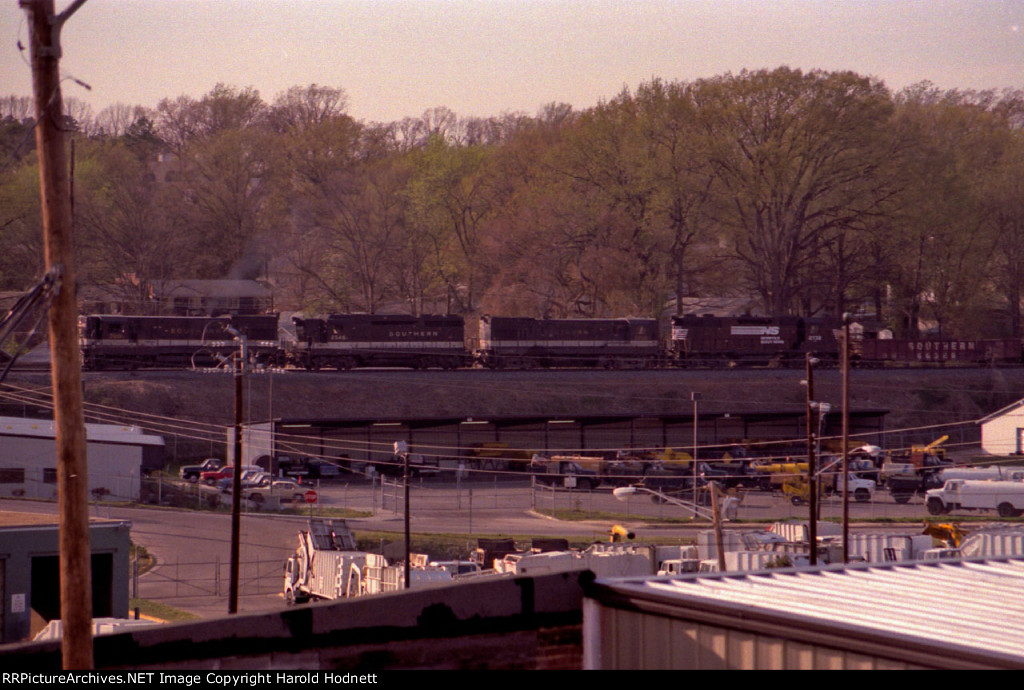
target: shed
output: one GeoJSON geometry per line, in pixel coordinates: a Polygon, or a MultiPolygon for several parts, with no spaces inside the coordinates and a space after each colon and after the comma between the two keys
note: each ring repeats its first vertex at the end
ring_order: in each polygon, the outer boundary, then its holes
{"type": "Polygon", "coordinates": [[[983,451],[990,454],[1002,456],[1024,453],[1024,398],[995,412],[983,418],[978,422],[981,428],[981,446],[983,451]]]}
{"type": "Polygon", "coordinates": [[[599,579],[585,590],[583,609],[584,668],[593,669],[1023,669],[1024,660],[1024,559],[968,559],[960,561],[907,562],[883,565],[847,565],[696,576],[599,579]]]}
{"type": "MultiPolygon", "coordinates": [[[[33,618],[39,628],[60,616],[59,559],[59,517],[54,515],[0,511],[0,590],[4,594],[0,614],[0,642],[7,643],[28,639],[37,631],[33,627],[33,618]]],[[[91,555],[92,607],[94,617],[128,618],[129,608],[130,522],[90,518],[89,525],[91,555]]]]}
{"type": "MultiPolygon", "coordinates": [[[[145,434],[139,427],[98,424],[86,424],[86,449],[89,474],[89,491],[102,493],[113,498],[136,500],[139,496],[141,475],[162,467],[164,448],[163,437],[145,434]]],[[[56,463],[56,430],[53,420],[0,417],[0,496],[15,496],[50,499],[56,497],[57,488],[56,463]]]]}

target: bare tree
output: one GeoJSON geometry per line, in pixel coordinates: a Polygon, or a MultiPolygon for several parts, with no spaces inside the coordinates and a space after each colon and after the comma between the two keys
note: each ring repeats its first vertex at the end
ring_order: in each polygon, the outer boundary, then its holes
{"type": "Polygon", "coordinates": [[[732,253],[746,279],[746,285],[760,294],[768,313],[783,314],[807,308],[807,295],[820,287],[812,284],[822,259],[821,249],[835,233],[850,231],[882,213],[895,192],[894,180],[887,174],[894,147],[887,129],[892,108],[891,97],[881,83],[850,73],[809,72],[782,68],[772,71],[749,72],[696,82],[694,92],[701,121],[710,145],[710,157],[720,198],[715,219],[728,231],[732,253]]]}

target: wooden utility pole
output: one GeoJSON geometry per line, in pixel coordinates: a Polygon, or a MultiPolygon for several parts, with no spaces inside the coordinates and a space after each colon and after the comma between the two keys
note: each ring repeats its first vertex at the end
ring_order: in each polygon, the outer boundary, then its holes
{"type": "Polygon", "coordinates": [[[55,15],[54,0],[20,0],[20,5],[28,14],[33,85],[37,116],[36,137],[39,164],[46,268],[54,273],[59,281],[48,315],[48,323],[56,434],[58,498],[60,517],[59,558],[60,582],[60,606],[63,630],[62,656],[64,669],[88,670],[93,668],[91,562],[88,517],[88,477],[85,452],[86,444],[81,388],[81,372],[78,339],[69,175],[64,144],[62,100],[60,86],[59,61],[61,56],[60,31],[64,23],[86,0],[76,0],[59,16],[55,15]]]}
{"type": "Polygon", "coordinates": [[[842,442],[843,502],[842,535],[843,562],[848,564],[850,555],[849,544],[849,524],[850,520],[849,509],[849,427],[850,415],[849,411],[850,399],[849,381],[850,371],[850,313],[844,313],[842,319],[842,343],[841,360],[842,388],[842,442]]]}
{"type": "MultiPolygon", "coordinates": [[[[233,441],[234,473],[232,480],[232,504],[230,562],[229,603],[228,614],[237,614],[238,606],[240,571],[240,531],[242,456],[243,384],[242,362],[238,361],[234,375],[234,437],[233,441]]],[[[272,461],[267,468],[273,470],[272,461]]]]}
{"type": "Polygon", "coordinates": [[[808,479],[809,527],[808,534],[810,550],[809,557],[810,565],[817,565],[817,482],[815,462],[815,440],[814,417],[817,413],[817,409],[814,404],[813,368],[815,360],[811,353],[806,353],[806,388],[807,404],[806,408],[807,422],[808,479]]]}
{"type": "MultiPolygon", "coordinates": [[[[244,417],[243,408],[243,385],[245,373],[245,366],[248,355],[246,335],[231,327],[227,329],[238,339],[240,348],[234,370],[234,409],[235,413],[233,446],[234,466],[234,474],[232,480],[232,511],[230,557],[229,614],[237,614],[238,608],[240,573],[240,526],[242,491],[242,425],[244,417]]],[[[267,469],[273,472],[274,466],[272,461],[267,469]]],[[[275,478],[271,476],[271,487],[275,478]]]]}

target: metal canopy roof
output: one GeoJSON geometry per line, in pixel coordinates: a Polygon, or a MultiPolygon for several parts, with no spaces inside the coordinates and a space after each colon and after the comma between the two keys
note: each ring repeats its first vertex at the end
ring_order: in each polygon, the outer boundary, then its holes
{"type": "Polygon", "coordinates": [[[733,619],[737,628],[743,628],[756,620],[793,631],[822,629],[860,639],[868,638],[902,647],[946,648],[950,654],[992,658],[1015,667],[1024,666],[1024,559],[944,561],[786,569],[718,575],[597,580],[590,596],[603,603],[628,602],[630,606],[682,617],[714,615],[718,621],[733,619]]]}
{"type": "MultiPolygon", "coordinates": [[[[142,446],[164,446],[163,437],[145,434],[140,427],[85,423],[87,442],[111,443],[142,446]]],[[[54,420],[10,417],[0,417],[0,437],[9,436],[20,436],[52,439],[56,437],[56,428],[54,420]]]]}

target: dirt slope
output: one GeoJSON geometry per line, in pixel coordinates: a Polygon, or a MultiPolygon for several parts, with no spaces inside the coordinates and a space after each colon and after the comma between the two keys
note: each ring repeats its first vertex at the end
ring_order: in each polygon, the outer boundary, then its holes
{"type": "MultiPolygon", "coordinates": [[[[750,370],[706,372],[503,372],[471,371],[455,372],[361,371],[344,373],[249,375],[243,396],[246,422],[285,417],[344,418],[382,418],[440,416],[611,414],[688,414],[692,411],[691,392],[701,393],[700,408],[710,413],[759,409],[798,411],[806,403],[803,370],[750,370]]],[[[1024,396],[1024,369],[952,369],[948,370],[855,370],[851,376],[851,409],[889,410],[886,425],[889,429],[978,419],[1024,396]]],[[[234,384],[231,375],[162,372],[85,374],[84,395],[88,404],[171,418],[228,425],[234,421],[234,384]]],[[[835,369],[814,372],[815,398],[839,406],[841,399],[841,377],[835,369]]],[[[13,374],[7,380],[13,387],[38,388],[49,384],[45,374],[13,374]]]]}

